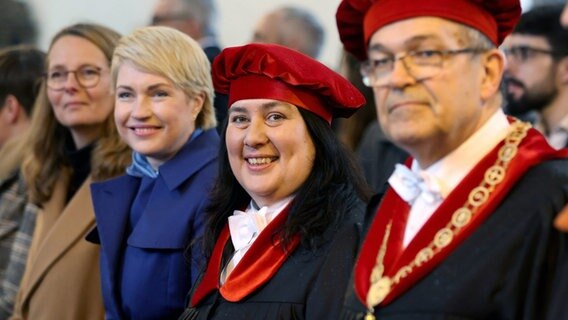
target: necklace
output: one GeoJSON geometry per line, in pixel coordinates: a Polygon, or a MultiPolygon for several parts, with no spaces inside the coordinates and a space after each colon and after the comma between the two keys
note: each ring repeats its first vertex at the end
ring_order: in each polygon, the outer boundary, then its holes
{"type": "Polygon", "coordinates": [[[532,125],[517,120],[513,123],[503,145],[499,150],[496,162],[485,171],[484,178],[480,185],[471,190],[465,204],[454,212],[448,224],[437,232],[429,245],[420,250],[413,261],[402,267],[391,277],[384,275],[384,257],[386,253],[388,240],[392,223],[392,218],[388,223],[370,278],[370,287],[366,297],[367,311],[364,320],[375,320],[374,307],[381,303],[398,283],[412,272],[415,268],[419,267],[430,260],[444,248],[448,246],[462,229],[470,223],[478,208],[486,202],[496,186],[504,180],[509,163],[517,154],[519,145],[532,125]]]}

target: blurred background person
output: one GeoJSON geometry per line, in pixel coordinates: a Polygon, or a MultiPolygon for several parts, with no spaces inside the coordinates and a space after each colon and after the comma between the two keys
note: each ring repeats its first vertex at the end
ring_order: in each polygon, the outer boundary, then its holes
{"type": "Polygon", "coordinates": [[[270,44],[250,44],[246,46],[225,49],[213,65],[213,80],[217,90],[230,94],[229,121],[222,136],[219,177],[216,182],[208,212],[205,240],[206,255],[209,259],[207,268],[193,288],[189,307],[181,319],[327,319],[336,315],[339,310],[358,245],[364,205],[368,194],[354,162],[338,140],[330,126],[332,117],[350,115],[364,104],[364,98],[348,81],[316,61],[287,47],[270,44]]]}
{"type": "Polygon", "coordinates": [[[103,180],[123,173],[130,160],[130,150],[120,139],[113,121],[114,98],[111,89],[110,64],[112,53],[120,35],[114,31],[100,25],[78,24],[62,29],[53,39],[47,54],[46,77],[42,83],[33,114],[22,171],[28,188],[29,203],[38,207],[37,220],[24,216],[36,222],[31,245],[12,319],[103,319],[104,315],[99,272],[99,247],[84,240],[86,233],[93,228],[95,221],[89,187],[91,181],[103,180]]]}
{"type": "Polygon", "coordinates": [[[251,42],[258,43],[271,43],[285,46],[305,54],[315,59],[317,59],[321,51],[324,40],[324,30],[320,22],[308,11],[299,7],[285,6],[274,10],[263,16],[258,22],[254,29],[253,37],[251,42]]]}
{"type": "MultiPolygon", "coordinates": [[[[565,277],[563,280],[557,281],[557,292],[556,296],[559,297],[559,301],[556,304],[556,308],[551,312],[553,316],[549,319],[562,319],[568,317],[568,308],[565,302],[568,295],[568,259],[565,259],[564,266],[564,271],[563,273],[565,277]]],[[[568,205],[558,216],[555,221],[555,226],[560,230],[568,234],[568,205]]],[[[568,1],[563,10],[561,17],[561,23],[564,28],[568,28],[568,1]]]]}
{"type": "Polygon", "coordinates": [[[334,129],[337,133],[339,138],[350,150],[355,151],[358,147],[368,126],[376,122],[376,116],[375,105],[373,101],[373,96],[372,89],[364,85],[361,79],[360,71],[360,62],[351,54],[344,50],[342,50],[341,58],[339,66],[339,73],[352,83],[365,97],[366,103],[361,109],[352,116],[346,119],[342,118],[334,119],[333,125],[334,129]]]}
{"type": "Polygon", "coordinates": [[[560,18],[564,5],[558,4],[536,7],[522,15],[512,34],[508,37],[502,47],[506,54],[507,60],[507,66],[504,78],[507,102],[506,111],[510,114],[522,117],[528,112],[536,112],[537,120],[534,126],[545,135],[550,145],[557,149],[568,147],[568,31],[560,23],[560,18]]]}
{"type": "Polygon", "coordinates": [[[366,101],[366,105],[359,111],[349,118],[339,118],[334,120],[334,127],[340,140],[351,150],[356,152],[357,160],[361,166],[366,180],[372,189],[374,193],[384,193],[387,186],[387,181],[394,170],[395,164],[403,162],[408,156],[406,152],[398,147],[383,133],[378,121],[372,89],[363,83],[360,70],[360,62],[351,54],[344,50],[340,66],[340,72],[346,78],[365,96],[366,101]]]}
{"type": "Polygon", "coordinates": [[[35,44],[36,40],[36,28],[35,21],[32,16],[27,4],[21,1],[11,0],[0,0],[0,48],[8,46],[23,44],[35,44]]]}
{"type": "Polygon", "coordinates": [[[0,226],[0,290],[0,319],[7,319],[11,313],[18,286],[21,279],[22,269],[16,270],[12,269],[6,274],[6,270],[10,257],[13,253],[19,261],[25,261],[30,239],[29,235],[20,233],[16,238],[27,200],[25,184],[20,174],[20,168],[24,155],[24,144],[37,92],[44,70],[45,53],[30,46],[5,47],[0,53],[0,226]]]}
{"type": "MultiPolygon", "coordinates": [[[[8,47],[0,51],[0,150],[10,140],[23,135],[28,128],[34,101],[44,70],[44,64],[45,54],[39,50],[29,46],[18,46],[16,47],[8,47]]],[[[1,158],[0,163],[4,163],[5,159],[1,158]]]]}
{"type": "Polygon", "coordinates": [[[152,20],[152,25],[157,25],[170,27],[178,30],[188,35],[200,44],[210,62],[222,51],[216,38],[215,21],[215,15],[216,13],[214,0],[158,0],[154,8],[152,20]]]}
{"type": "Polygon", "coordinates": [[[568,2],[567,1],[567,5],[564,6],[563,11],[561,17],[561,23],[565,28],[568,27],[568,2]]]}
{"type": "MultiPolygon", "coordinates": [[[[178,30],[188,35],[199,43],[211,63],[216,56],[221,52],[221,48],[217,40],[216,35],[215,23],[216,19],[216,9],[214,0],[158,0],[154,8],[152,20],[152,25],[170,27],[178,30]]],[[[225,120],[227,112],[227,97],[224,95],[216,95],[214,101],[214,105],[217,122],[220,125],[225,120]]],[[[219,126],[218,133],[221,130],[219,126]]]]}
{"type": "Polygon", "coordinates": [[[202,236],[209,191],[217,174],[217,156],[219,145],[213,102],[213,89],[210,64],[197,42],[177,30],[163,27],[145,27],[122,38],[114,53],[111,71],[115,92],[115,123],[122,138],[133,150],[133,163],[122,177],[91,185],[101,249],[101,272],[103,293],[107,319],[175,319],[183,312],[185,298],[203,265],[202,246],[194,245],[186,252],[186,247],[202,236]]]}

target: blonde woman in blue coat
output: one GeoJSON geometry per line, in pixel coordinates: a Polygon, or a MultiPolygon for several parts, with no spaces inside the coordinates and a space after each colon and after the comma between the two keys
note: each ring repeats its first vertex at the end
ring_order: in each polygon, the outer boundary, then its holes
{"type": "Polygon", "coordinates": [[[174,319],[183,311],[184,299],[200,268],[200,248],[196,245],[186,252],[185,248],[203,233],[203,213],[207,203],[208,193],[216,175],[219,138],[215,129],[216,123],[212,102],[214,96],[210,73],[210,64],[197,42],[178,31],[163,27],[145,27],[137,30],[122,39],[114,53],[111,70],[115,89],[115,123],[122,138],[133,150],[133,162],[124,176],[105,182],[91,185],[97,225],[96,234],[101,245],[101,278],[107,319],[174,319]]]}

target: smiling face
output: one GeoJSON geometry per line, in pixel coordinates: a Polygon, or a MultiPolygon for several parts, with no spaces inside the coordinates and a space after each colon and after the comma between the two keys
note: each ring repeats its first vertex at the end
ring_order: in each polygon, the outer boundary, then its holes
{"type": "Polygon", "coordinates": [[[167,78],[154,74],[141,71],[128,61],[120,66],[117,77],[116,90],[115,121],[120,135],[132,149],[147,157],[149,161],[155,169],[174,156],[188,140],[195,129],[195,120],[203,105],[203,97],[199,95],[188,97],[183,90],[177,87],[167,78]]]}
{"type": "Polygon", "coordinates": [[[310,136],[304,120],[296,107],[288,103],[266,99],[251,99],[249,100],[240,100],[234,103],[229,110],[229,120],[226,133],[226,144],[230,166],[237,180],[246,191],[259,206],[270,205],[291,195],[299,189],[309,176],[312,169],[316,153],[314,144],[310,136]]]}
{"type": "MultiPolygon", "coordinates": [[[[445,156],[460,145],[494,113],[497,107],[489,108],[483,106],[483,93],[489,90],[482,88],[485,81],[488,86],[496,86],[495,81],[484,80],[482,58],[483,54],[475,55],[466,53],[446,56],[439,73],[427,79],[414,79],[408,72],[400,59],[395,63],[394,68],[388,79],[387,85],[373,87],[380,124],[384,131],[396,144],[405,149],[417,159],[422,167],[426,167],[445,156]]],[[[443,19],[431,17],[420,17],[400,21],[384,26],[374,33],[369,43],[369,59],[377,59],[386,55],[398,55],[411,51],[434,50],[456,50],[466,48],[469,44],[459,38],[463,29],[457,24],[443,19]]]]}
{"type": "Polygon", "coordinates": [[[63,36],[53,44],[48,54],[48,73],[55,71],[74,71],[86,67],[100,68],[100,79],[94,87],[85,88],[80,85],[74,73],[68,73],[63,88],[59,90],[47,89],[48,98],[52,106],[57,121],[70,130],[76,145],[79,148],[95,140],[100,135],[103,124],[113,109],[113,98],[110,89],[110,81],[109,64],[102,50],[86,39],[75,36],[63,36]]]}

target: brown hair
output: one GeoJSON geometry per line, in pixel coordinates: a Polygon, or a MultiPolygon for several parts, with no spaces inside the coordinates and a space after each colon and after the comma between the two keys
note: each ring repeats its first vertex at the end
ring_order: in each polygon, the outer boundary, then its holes
{"type": "MultiPolygon", "coordinates": [[[[30,128],[29,137],[26,145],[29,149],[24,159],[22,169],[24,177],[28,186],[28,192],[31,202],[38,204],[45,202],[51,197],[56,182],[62,174],[69,175],[71,170],[67,163],[64,151],[64,138],[69,130],[59,123],[55,117],[50,103],[48,99],[45,79],[41,85],[40,91],[36,100],[30,128]]],[[[91,175],[94,180],[104,180],[122,174],[130,161],[130,151],[127,145],[121,141],[114,123],[112,111],[105,121],[96,146],[91,155],[91,175]]],[[[121,36],[116,32],[103,26],[92,24],[76,24],[65,28],[56,34],[50,43],[50,49],[57,40],[65,36],[76,36],[87,40],[97,46],[104,54],[109,66],[111,61],[113,51],[121,36]]],[[[46,66],[50,65],[46,61],[46,66]]]]}

